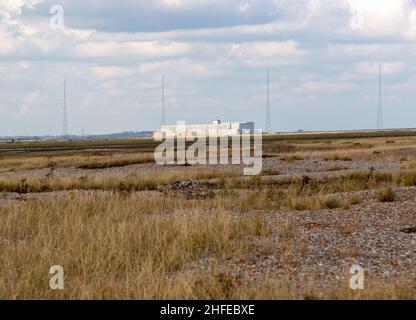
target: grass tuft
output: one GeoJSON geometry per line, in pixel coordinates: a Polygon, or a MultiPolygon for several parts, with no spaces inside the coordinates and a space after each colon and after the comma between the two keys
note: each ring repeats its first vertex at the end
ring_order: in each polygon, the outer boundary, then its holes
{"type": "Polygon", "coordinates": [[[382,202],[394,202],[395,200],[395,194],[394,190],[390,187],[379,191],[377,195],[379,201],[382,202]]]}
{"type": "Polygon", "coordinates": [[[352,205],[356,205],[362,203],[362,201],[363,201],[361,197],[357,195],[356,195],[352,197],[350,201],[351,206],[352,205]]]}
{"type": "Polygon", "coordinates": [[[334,198],[328,198],[321,200],[320,204],[322,209],[334,209],[342,207],[340,201],[334,198]]]}

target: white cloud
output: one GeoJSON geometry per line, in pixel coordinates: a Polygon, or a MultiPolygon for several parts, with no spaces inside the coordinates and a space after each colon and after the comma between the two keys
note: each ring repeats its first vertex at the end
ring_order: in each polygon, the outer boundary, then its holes
{"type": "Polygon", "coordinates": [[[2,55],[4,56],[12,54],[15,50],[16,47],[14,39],[11,36],[11,35],[3,30],[2,29],[0,25],[0,55],[2,55]]]}
{"type": "Polygon", "coordinates": [[[176,76],[183,75],[206,76],[210,73],[202,65],[195,62],[187,58],[183,58],[183,59],[158,62],[143,63],[139,68],[139,72],[143,75],[150,74],[157,74],[159,75],[163,73],[170,72],[176,76]]]}
{"type": "Polygon", "coordinates": [[[248,3],[242,3],[244,4],[240,4],[239,7],[239,11],[243,13],[245,13],[250,9],[251,5],[248,3]]]}
{"type": "MultiPolygon", "coordinates": [[[[356,70],[361,73],[372,75],[375,75],[379,73],[379,68],[380,62],[372,61],[360,61],[356,66],[356,70]]],[[[388,61],[390,62],[382,62],[382,70],[383,74],[391,75],[396,74],[402,71],[405,67],[405,63],[398,61],[392,61],[394,62],[388,61]]]]}
{"type": "Polygon", "coordinates": [[[39,91],[38,90],[28,93],[27,95],[24,99],[25,102],[31,105],[35,104],[39,104],[47,100],[47,96],[39,91]]]}
{"type": "Polygon", "coordinates": [[[237,45],[233,45],[231,49],[231,56],[233,57],[250,59],[257,58],[269,58],[283,56],[298,56],[304,53],[298,48],[298,44],[294,41],[287,41],[283,42],[247,42],[237,45]]]}
{"type": "Polygon", "coordinates": [[[185,54],[189,49],[189,45],[184,43],[161,41],[125,42],[108,41],[98,42],[93,42],[88,42],[76,45],[75,52],[79,57],[110,57],[121,56],[154,57],[175,56],[185,54]]]}
{"type": "MultiPolygon", "coordinates": [[[[113,1],[83,3],[79,0],[65,1],[69,17],[65,18],[66,29],[59,31],[48,28],[48,10],[33,13],[29,8],[42,0],[3,0],[0,5],[0,55],[2,62],[0,69],[0,105],[5,115],[1,128],[5,132],[14,130],[15,124],[8,126],[11,118],[17,114],[22,128],[32,128],[36,118],[45,125],[49,119],[41,119],[46,112],[55,112],[53,123],[60,123],[60,109],[55,106],[61,101],[61,78],[71,79],[68,99],[87,116],[89,112],[88,106],[98,106],[92,119],[79,119],[74,115],[69,118],[81,127],[96,120],[96,131],[122,130],[121,126],[131,121],[131,128],[154,128],[159,124],[160,92],[160,74],[166,73],[170,104],[168,114],[173,121],[180,117],[185,106],[189,117],[201,121],[215,113],[224,112],[231,119],[234,111],[264,123],[264,115],[257,110],[264,105],[265,68],[271,69],[274,87],[272,97],[277,106],[316,107],[339,105],[359,105],[363,102],[356,97],[367,90],[373,92],[377,79],[379,60],[383,65],[383,74],[395,76],[389,78],[389,95],[400,88],[405,103],[413,100],[412,74],[416,67],[413,56],[416,52],[416,2],[409,0],[297,0],[275,0],[276,11],[263,9],[272,1],[234,0],[165,0],[122,2],[131,4],[131,8],[139,10],[138,2],[149,12],[153,12],[152,19],[141,24],[129,20],[125,13],[126,8],[113,1]],[[351,19],[358,14],[363,16],[362,28],[351,29],[351,19]],[[100,15],[96,17],[86,15],[84,5],[93,13],[96,7],[100,15]],[[125,118],[106,118],[104,111],[125,118]],[[140,119],[134,108],[143,105],[140,119]],[[46,92],[50,100],[50,107],[41,92],[46,92]],[[332,101],[328,101],[327,93],[331,94],[332,101]],[[107,127],[100,127],[105,119],[107,127]]],[[[44,10],[52,0],[47,0],[37,9],[44,10]]]]}
{"type": "Polygon", "coordinates": [[[415,6],[411,0],[368,0],[364,1],[360,0],[348,0],[352,12],[356,15],[362,15],[363,27],[362,32],[372,35],[403,35],[409,27],[410,17],[414,14],[415,6]]]}
{"type": "Polygon", "coordinates": [[[301,84],[293,89],[294,94],[317,93],[335,93],[346,92],[359,89],[358,85],[351,82],[339,82],[317,81],[310,81],[301,84]]]}
{"type": "Polygon", "coordinates": [[[21,105],[17,113],[15,115],[14,113],[14,118],[20,118],[25,116],[29,113],[29,109],[30,109],[28,105],[24,104],[25,105],[21,105]]]}
{"type": "Polygon", "coordinates": [[[185,0],[162,0],[162,4],[163,4],[169,7],[179,8],[184,6],[186,2],[185,0]]]}
{"type": "Polygon", "coordinates": [[[104,79],[127,77],[134,75],[134,72],[132,68],[125,67],[111,66],[96,66],[94,67],[90,67],[89,70],[92,75],[96,78],[101,80],[104,79]]]}
{"type": "Polygon", "coordinates": [[[0,5],[0,14],[3,18],[10,19],[12,16],[20,14],[23,6],[25,6],[29,8],[33,8],[33,6],[43,2],[45,0],[2,0],[2,2],[0,5]]]}
{"type": "Polygon", "coordinates": [[[348,0],[351,11],[354,15],[362,21],[362,27],[359,31],[368,35],[405,37],[414,39],[416,36],[415,28],[416,24],[416,4],[411,0],[368,0],[364,1],[358,0],[348,0]]]}
{"type": "Polygon", "coordinates": [[[95,94],[91,93],[89,93],[84,96],[80,105],[82,109],[91,109],[96,101],[96,97],[95,94]]]}
{"type": "Polygon", "coordinates": [[[43,93],[38,90],[36,90],[26,94],[22,97],[22,101],[21,105],[16,113],[13,114],[13,117],[18,119],[26,116],[30,114],[31,111],[35,108],[42,107],[42,104],[46,102],[47,98],[46,94],[43,93]]]}

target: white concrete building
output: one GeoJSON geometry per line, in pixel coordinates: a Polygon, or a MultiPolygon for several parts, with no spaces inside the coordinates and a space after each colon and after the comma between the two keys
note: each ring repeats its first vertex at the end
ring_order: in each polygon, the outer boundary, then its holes
{"type": "Polygon", "coordinates": [[[161,126],[161,128],[159,131],[155,131],[153,135],[155,139],[171,138],[176,137],[176,138],[183,137],[181,138],[202,137],[209,137],[207,136],[216,137],[231,136],[240,135],[245,132],[254,133],[254,122],[227,122],[221,123],[221,120],[216,120],[209,124],[182,124],[161,126]]]}

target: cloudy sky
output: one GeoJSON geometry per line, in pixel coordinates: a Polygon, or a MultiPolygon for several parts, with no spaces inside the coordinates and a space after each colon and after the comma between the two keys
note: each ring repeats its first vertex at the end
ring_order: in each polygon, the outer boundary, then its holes
{"type": "Polygon", "coordinates": [[[266,70],[270,68],[272,123],[273,130],[321,130],[373,128],[377,126],[378,65],[383,64],[384,127],[416,127],[416,0],[140,0],[0,0],[0,135],[62,134],[62,112],[63,78],[67,79],[69,132],[78,135],[84,127],[86,133],[99,133],[156,129],[160,124],[161,100],[161,74],[166,76],[167,117],[170,124],[180,120],[196,123],[204,123],[218,117],[224,120],[254,120],[258,128],[264,127],[266,98],[266,70]],[[63,7],[65,28],[56,28],[58,20],[49,12],[55,4],[63,7]]]}

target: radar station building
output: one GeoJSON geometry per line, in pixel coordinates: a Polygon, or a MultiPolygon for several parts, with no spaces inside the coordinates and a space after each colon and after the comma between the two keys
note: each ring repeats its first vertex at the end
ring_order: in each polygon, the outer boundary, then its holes
{"type": "Polygon", "coordinates": [[[207,124],[187,124],[167,125],[161,126],[160,130],[153,133],[154,139],[175,138],[209,137],[216,137],[233,136],[240,135],[244,133],[254,134],[254,122],[223,122],[223,123],[219,120],[215,120],[211,123],[207,124]]]}

